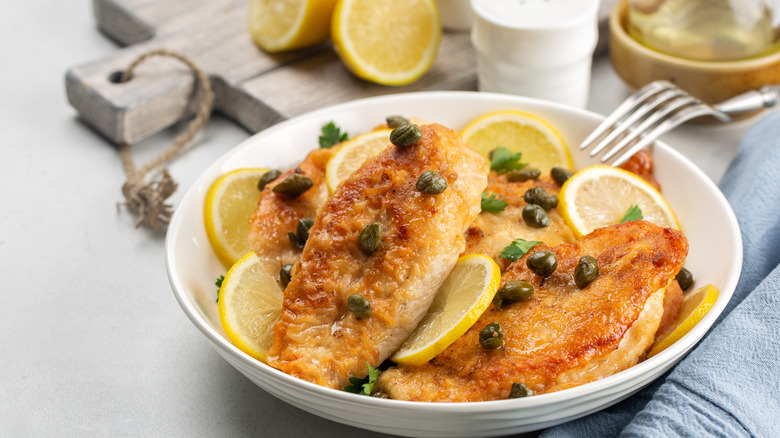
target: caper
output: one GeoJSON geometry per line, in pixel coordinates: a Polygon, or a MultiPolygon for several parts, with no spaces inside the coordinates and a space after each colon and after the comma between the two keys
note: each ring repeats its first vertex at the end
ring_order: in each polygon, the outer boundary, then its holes
{"type": "Polygon", "coordinates": [[[530,226],[534,228],[542,228],[546,227],[550,225],[550,220],[548,216],[542,207],[536,204],[528,204],[523,208],[522,215],[524,221],[530,226]]]}
{"type": "Polygon", "coordinates": [[[376,391],[378,392],[373,392],[371,395],[371,397],[384,399],[388,399],[390,398],[388,394],[384,392],[380,391],[376,391]]]}
{"type": "Polygon", "coordinates": [[[484,327],[479,334],[479,344],[486,350],[491,350],[499,348],[502,344],[503,334],[502,328],[498,322],[492,322],[484,327]]]}
{"type": "Polygon", "coordinates": [[[521,169],[509,171],[506,175],[509,182],[522,182],[530,180],[538,179],[541,175],[541,170],[537,168],[526,166],[521,169]]]}
{"type": "Polygon", "coordinates": [[[548,211],[558,206],[558,196],[548,193],[542,186],[536,186],[526,191],[524,195],[524,199],[526,203],[540,205],[544,210],[548,211]]]}
{"type": "Polygon", "coordinates": [[[586,255],[581,257],[577,265],[574,270],[574,278],[576,285],[580,288],[584,288],[598,276],[599,272],[598,261],[592,256],[586,255]]]}
{"type": "Polygon", "coordinates": [[[538,275],[546,277],[552,274],[557,269],[557,259],[555,254],[546,250],[541,250],[529,256],[526,261],[526,264],[529,269],[538,275]]]}
{"type": "Polygon", "coordinates": [[[386,118],[386,122],[389,128],[394,129],[409,123],[408,119],[402,116],[398,115],[392,115],[387,117],[386,118]]]}
{"type": "Polygon", "coordinates": [[[359,236],[359,243],[361,247],[367,254],[371,254],[376,251],[380,244],[382,239],[383,230],[381,224],[377,223],[373,223],[366,226],[361,232],[359,236]]]}
{"type": "Polygon", "coordinates": [[[534,292],[534,287],[530,284],[524,281],[509,281],[502,286],[496,293],[492,302],[497,308],[501,309],[503,305],[524,300],[530,297],[534,292]]]}
{"type": "Polygon", "coordinates": [[[361,319],[369,318],[371,316],[372,312],[371,306],[369,300],[365,297],[361,295],[357,294],[353,294],[348,297],[347,302],[347,306],[350,311],[354,314],[356,318],[361,319]]]}
{"type": "Polygon", "coordinates": [[[513,382],[511,388],[510,393],[508,398],[510,399],[527,397],[532,396],[536,393],[532,390],[526,385],[522,383],[513,382]]]}
{"type": "Polygon", "coordinates": [[[275,180],[280,176],[281,176],[282,172],[274,169],[267,172],[262,175],[258,182],[257,186],[258,190],[262,191],[267,184],[275,180]]]}
{"type": "Polygon", "coordinates": [[[417,124],[408,123],[393,129],[390,135],[390,139],[391,143],[397,146],[402,147],[410,146],[418,141],[422,136],[421,130],[417,124]]]}
{"type": "Polygon", "coordinates": [[[678,273],[675,278],[678,282],[679,286],[684,291],[691,287],[694,280],[692,275],[690,271],[683,267],[678,273]]]}
{"type": "Polygon", "coordinates": [[[436,172],[428,169],[421,174],[416,183],[416,189],[423,193],[434,195],[440,194],[446,190],[448,186],[446,179],[436,172]]]}
{"type": "Polygon", "coordinates": [[[305,243],[308,239],[309,235],[309,231],[314,224],[314,220],[309,218],[301,218],[297,223],[296,228],[296,232],[299,239],[305,243]]]}
{"type": "Polygon", "coordinates": [[[283,265],[280,271],[279,278],[280,276],[280,282],[283,288],[287,288],[286,287],[289,283],[291,279],[291,273],[293,265],[291,264],[287,264],[283,265]]]}
{"type": "Polygon", "coordinates": [[[299,196],[311,188],[314,184],[312,179],[307,176],[296,173],[291,174],[273,188],[273,192],[294,198],[299,196]]]}
{"type": "Polygon", "coordinates": [[[560,167],[553,167],[551,170],[551,177],[558,185],[562,186],[565,182],[567,180],[574,174],[567,169],[560,167]]]}

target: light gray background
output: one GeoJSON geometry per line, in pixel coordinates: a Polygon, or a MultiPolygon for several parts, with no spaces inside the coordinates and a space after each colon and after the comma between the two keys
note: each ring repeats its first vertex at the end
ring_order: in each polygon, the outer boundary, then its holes
{"type": "MultiPolygon", "coordinates": [[[[29,0],[5,5],[0,16],[0,266],[3,295],[0,314],[0,436],[314,436],[363,437],[378,435],[325,420],[283,403],[259,389],[220,358],[180,310],[170,290],[164,267],[164,234],[133,229],[133,217],[117,208],[124,176],[116,149],[80,121],[64,95],[64,76],[67,68],[110,55],[118,47],[96,30],[89,1],[29,0]]],[[[719,180],[751,120],[728,126],[687,126],[664,137],[701,167],[715,181],[719,180]]],[[[181,187],[172,199],[176,204],[190,184],[211,162],[247,137],[248,133],[224,118],[214,117],[200,143],[172,163],[170,171],[181,187]]],[[[595,62],[590,109],[607,114],[629,93],[604,57],[595,62]]],[[[173,129],[133,147],[137,160],[143,163],[170,145],[178,130],[173,129]]]]}

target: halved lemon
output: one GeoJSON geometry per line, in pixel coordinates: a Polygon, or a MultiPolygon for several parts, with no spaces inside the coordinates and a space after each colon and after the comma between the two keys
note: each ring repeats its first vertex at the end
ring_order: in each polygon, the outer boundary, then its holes
{"type": "Polygon", "coordinates": [[[418,326],[391,358],[396,363],[410,365],[421,365],[434,357],[467,331],[489,306],[500,284],[500,269],[493,259],[482,254],[474,254],[459,258],[455,266],[445,281],[439,289],[429,310],[418,326]]]}
{"type": "Polygon", "coordinates": [[[620,223],[629,208],[635,205],[639,207],[645,220],[660,226],[680,229],[680,225],[674,212],[669,204],[657,190],[637,175],[619,168],[603,165],[595,165],[583,169],[577,172],[564,183],[559,194],[559,207],[564,220],[579,238],[600,227],[620,223]]]}
{"type": "Polygon", "coordinates": [[[265,269],[254,252],[250,252],[233,265],[225,276],[219,292],[218,308],[221,325],[231,342],[242,351],[259,360],[265,361],[268,350],[273,342],[273,328],[281,313],[283,293],[276,281],[265,269]]]}
{"type": "Polygon", "coordinates": [[[433,0],[339,0],[334,11],[331,34],[335,50],[347,68],[360,78],[384,85],[404,85],[415,81],[430,69],[437,55],[442,32],[438,11],[433,0]]]}
{"type": "Polygon", "coordinates": [[[664,338],[656,340],[649,352],[647,358],[651,357],[659,353],[680,339],[692,329],[708,312],[714,305],[719,295],[719,290],[710,284],[685,295],[681,304],[676,325],[664,338]]]}
{"type": "Polygon", "coordinates": [[[555,166],[571,169],[573,165],[570,153],[562,137],[551,124],[539,117],[525,112],[513,110],[501,110],[486,114],[470,122],[460,133],[467,145],[476,151],[488,160],[490,152],[499,147],[505,147],[513,153],[522,153],[522,161],[547,173],[555,166]]]}
{"type": "Polygon", "coordinates": [[[214,182],[207,193],[204,208],[204,219],[207,236],[217,256],[226,267],[230,267],[241,257],[249,251],[247,239],[250,219],[257,205],[260,195],[257,185],[260,177],[269,170],[261,168],[246,168],[234,170],[222,176],[214,182]]]}
{"type": "Polygon", "coordinates": [[[263,49],[269,52],[276,52],[309,46],[325,40],[329,37],[330,23],[336,0],[251,0],[249,6],[249,30],[254,41],[263,49]]]}
{"type": "Polygon", "coordinates": [[[389,138],[392,129],[379,129],[359,135],[347,141],[340,145],[338,151],[331,157],[326,166],[326,180],[330,194],[333,193],[338,185],[357,169],[368,159],[377,155],[386,148],[391,145],[389,138]]]}

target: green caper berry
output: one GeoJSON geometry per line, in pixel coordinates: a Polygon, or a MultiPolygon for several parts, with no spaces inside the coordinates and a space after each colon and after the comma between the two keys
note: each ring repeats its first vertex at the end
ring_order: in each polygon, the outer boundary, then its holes
{"type": "Polygon", "coordinates": [[[536,204],[528,204],[523,208],[522,215],[524,221],[530,226],[534,228],[542,228],[546,227],[550,225],[550,220],[548,216],[542,207],[536,204]]]}
{"type": "Polygon", "coordinates": [[[372,397],[384,399],[388,399],[390,398],[388,394],[384,392],[380,391],[379,391],[371,393],[371,397],[372,397]]]}
{"type": "Polygon", "coordinates": [[[526,203],[540,205],[544,210],[548,211],[558,206],[558,197],[549,193],[541,186],[535,186],[525,192],[524,199],[526,203]]]}
{"type": "Polygon", "coordinates": [[[412,145],[422,138],[422,134],[418,125],[410,123],[408,123],[394,129],[390,134],[390,140],[392,144],[401,147],[406,147],[412,145]]]}
{"type": "Polygon", "coordinates": [[[598,261],[592,256],[586,255],[581,257],[577,265],[574,270],[574,279],[576,284],[580,289],[585,287],[597,277],[599,273],[598,261]]]}
{"type": "Polygon", "coordinates": [[[373,223],[366,226],[361,232],[359,236],[359,243],[362,249],[369,255],[376,251],[380,244],[382,239],[383,230],[381,224],[377,223],[373,223]]]}
{"type": "Polygon", "coordinates": [[[484,327],[479,334],[479,344],[486,350],[491,350],[499,348],[502,344],[503,334],[502,328],[498,322],[492,322],[484,327]]]}
{"type": "Polygon", "coordinates": [[[288,231],[288,237],[290,241],[293,245],[294,246],[299,249],[303,249],[305,245],[305,241],[301,241],[298,236],[295,232],[290,231],[289,233],[288,231]]]}
{"type": "Polygon", "coordinates": [[[394,129],[409,123],[409,120],[402,116],[398,115],[392,115],[387,117],[386,118],[386,122],[389,128],[394,129]]]}
{"type": "Polygon", "coordinates": [[[536,393],[532,390],[526,385],[522,383],[513,382],[511,388],[510,393],[508,398],[511,399],[518,398],[522,398],[532,396],[536,393]]]}
{"type": "Polygon", "coordinates": [[[262,191],[267,184],[275,180],[280,176],[281,176],[282,172],[274,169],[267,172],[262,175],[258,182],[257,186],[258,190],[262,191]]]}
{"type": "Polygon", "coordinates": [[[493,303],[497,308],[502,309],[503,305],[524,300],[530,297],[534,292],[534,287],[530,284],[524,281],[509,281],[500,288],[494,296],[493,303]]]}
{"type": "Polygon", "coordinates": [[[678,282],[679,286],[684,291],[691,287],[694,280],[692,275],[690,271],[683,267],[678,273],[675,278],[678,282]]]}
{"type": "Polygon", "coordinates": [[[314,220],[309,218],[302,218],[297,222],[296,229],[296,233],[299,240],[305,243],[308,239],[309,235],[309,231],[314,224],[314,220]]]}
{"type": "Polygon", "coordinates": [[[312,179],[307,176],[296,173],[291,174],[273,188],[273,192],[294,198],[299,196],[311,188],[314,184],[312,179]]]}
{"type": "Polygon", "coordinates": [[[557,268],[557,258],[555,254],[546,250],[541,250],[529,256],[526,261],[526,264],[528,268],[539,276],[546,277],[552,274],[557,268]]]}
{"type": "Polygon", "coordinates": [[[562,186],[565,182],[567,180],[574,174],[567,169],[559,167],[553,167],[551,170],[551,177],[558,185],[562,186]]]}
{"type": "Polygon", "coordinates": [[[371,306],[369,300],[365,297],[361,295],[357,294],[353,294],[348,297],[347,302],[347,306],[350,312],[354,314],[357,319],[363,319],[371,317],[372,311],[371,306]]]}
{"type": "Polygon", "coordinates": [[[286,287],[289,283],[291,279],[291,272],[293,265],[291,264],[287,264],[283,265],[280,271],[279,278],[280,276],[280,282],[283,288],[287,288],[286,287]]]}
{"type": "Polygon", "coordinates": [[[510,182],[525,182],[525,181],[538,179],[541,175],[540,169],[531,167],[524,167],[518,170],[513,170],[506,173],[507,179],[510,182]]]}
{"type": "Polygon", "coordinates": [[[416,189],[423,193],[434,195],[440,194],[446,190],[448,186],[446,179],[438,173],[434,171],[429,170],[423,172],[418,179],[416,183],[416,189]]]}

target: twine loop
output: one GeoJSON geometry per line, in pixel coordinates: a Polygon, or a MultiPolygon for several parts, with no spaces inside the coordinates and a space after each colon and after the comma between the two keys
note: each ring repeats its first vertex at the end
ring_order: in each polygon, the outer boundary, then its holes
{"type": "Polygon", "coordinates": [[[127,179],[121,188],[126,202],[119,203],[138,217],[134,225],[137,228],[143,225],[153,229],[164,229],[169,222],[173,212],[173,206],[165,201],[176,191],[178,185],[173,179],[167,169],[162,169],[152,180],[147,181],[147,174],[176,156],[194,137],[200,129],[206,125],[211,113],[214,97],[207,75],[191,59],[180,53],[166,49],[156,49],[145,53],[136,58],[123,73],[119,82],[125,82],[131,79],[136,68],[147,59],[157,56],[174,58],[188,66],[196,76],[196,84],[200,98],[195,117],[190,122],[185,131],[174,139],[173,145],[146,164],[139,168],[133,160],[130,144],[120,144],[119,149],[123,166],[127,179]]]}

